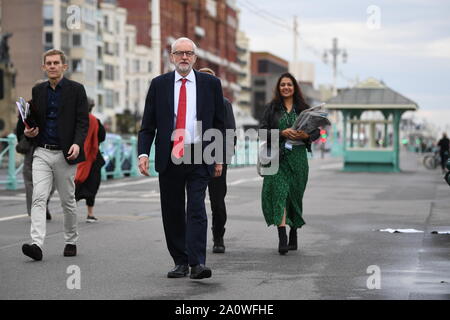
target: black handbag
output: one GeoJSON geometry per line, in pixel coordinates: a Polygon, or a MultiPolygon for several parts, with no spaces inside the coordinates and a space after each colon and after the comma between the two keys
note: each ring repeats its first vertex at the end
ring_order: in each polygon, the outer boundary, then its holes
{"type": "Polygon", "coordinates": [[[30,151],[32,147],[32,143],[24,136],[22,136],[16,146],[16,151],[21,154],[26,154],[30,151]]]}

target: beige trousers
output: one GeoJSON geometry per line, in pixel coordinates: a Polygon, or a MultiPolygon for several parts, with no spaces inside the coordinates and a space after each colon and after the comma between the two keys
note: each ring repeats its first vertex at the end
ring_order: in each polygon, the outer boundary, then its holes
{"type": "Polygon", "coordinates": [[[38,147],[34,150],[32,168],[33,192],[31,214],[31,233],[32,242],[42,248],[43,246],[46,233],[46,211],[47,201],[54,182],[60,198],[64,216],[64,235],[66,244],[75,244],[78,239],[75,192],[75,187],[74,178],[76,170],[76,165],[70,165],[66,162],[62,151],[54,150],[49,150],[38,147]]]}

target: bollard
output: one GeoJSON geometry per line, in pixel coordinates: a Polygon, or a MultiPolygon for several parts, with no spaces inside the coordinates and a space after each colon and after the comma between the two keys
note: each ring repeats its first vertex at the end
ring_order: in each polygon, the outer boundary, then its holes
{"type": "Polygon", "coordinates": [[[7,136],[8,144],[8,153],[9,157],[8,166],[8,180],[6,186],[7,190],[16,190],[17,188],[16,167],[15,169],[16,163],[16,154],[15,147],[17,143],[16,135],[12,133],[7,136]]]}

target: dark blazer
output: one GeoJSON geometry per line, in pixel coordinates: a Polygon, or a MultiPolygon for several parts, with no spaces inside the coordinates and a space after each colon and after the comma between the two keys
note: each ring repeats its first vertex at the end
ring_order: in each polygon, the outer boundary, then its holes
{"type": "MultiPolygon", "coordinates": [[[[270,103],[266,105],[264,114],[260,124],[260,129],[279,129],[279,121],[283,113],[284,106],[273,103],[270,103]]],[[[304,141],[308,151],[311,152],[311,143],[320,137],[320,130],[316,129],[312,132],[307,132],[310,136],[308,140],[304,141]]],[[[303,109],[298,106],[294,105],[293,108],[298,116],[303,109]]],[[[282,144],[286,139],[286,138],[282,136],[280,131],[279,139],[282,144]]],[[[270,137],[270,130],[267,136],[270,137]]],[[[268,139],[268,144],[270,144],[270,139],[268,139]]]]}
{"type": "MultiPolygon", "coordinates": [[[[154,140],[156,148],[155,153],[155,169],[160,173],[164,172],[171,157],[171,136],[174,129],[174,93],[175,71],[158,76],[153,79],[147,94],[142,122],[138,137],[138,154],[150,154],[150,150],[154,140]]],[[[219,129],[225,135],[225,113],[223,105],[223,97],[221,83],[219,79],[211,75],[204,73],[200,73],[194,70],[196,82],[197,121],[202,121],[202,137],[206,130],[213,128],[219,129]]],[[[213,175],[214,169],[214,165],[208,165],[209,174],[213,175]]],[[[202,141],[202,146],[203,150],[211,141],[202,141]]]]}
{"type": "MultiPolygon", "coordinates": [[[[88,112],[88,105],[86,93],[83,85],[77,82],[63,78],[61,97],[61,104],[58,110],[57,120],[58,130],[58,134],[62,150],[68,164],[76,164],[85,160],[84,149],[84,142],[87,135],[89,125],[88,112]],[[74,160],[67,160],[69,150],[72,144],[77,144],[80,148],[79,156],[74,160]]],[[[32,92],[32,98],[33,104],[31,109],[31,113],[39,128],[39,135],[33,139],[36,146],[40,136],[45,131],[46,121],[47,97],[47,91],[50,84],[46,81],[33,87],[32,92]]]]}

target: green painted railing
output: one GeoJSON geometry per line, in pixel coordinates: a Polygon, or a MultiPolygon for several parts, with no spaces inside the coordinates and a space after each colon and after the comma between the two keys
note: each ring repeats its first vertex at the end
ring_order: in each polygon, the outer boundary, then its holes
{"type": "MultiPolygon", "coordinates": [[[[136,177],[140,175],[138,168],[137,138],[133,136],[128,139],[124,139],[118,135],[108,135],[105,141],[100,145],[100,149],[105,159],[105,164],[101,170],[101,176],[102,180],[113,179],[119,179],[127,176],[132,177],[136,177]]],[[[17,143],[17,139],[14,134],[10,134],[7,138],[1,138],[0,141],[7,146],[0,152],[0,168],[7,168],[6,180],[0,180],[0,184],[4,184],[8,190],[16,190],[23,181],[21,174],[24,163],[16,163],[17,159],[15,147],[17,143]]],[[[237,141],[236,152],[231,161],[228,167],[242,167],[257,164],[257,149],[258,145],[256,141],[245,140],[245,141],[237,141]]],[[[150,176],[159,176],[155,169],[155,148],[152,148],[150,155],[150,176]]]]}
{"type": "Polygon", "coordinates": [[[0,167],[3,168],[3,163],[6,159],[8,161],[7,170],[7,176],[6,180],[0,180],[0,184],[6,185],[6,189],[11,190],[16,190],[18,182],[24,182],[22,181],[18,181],[17,177],[18,173],[22,170],[23,164],[20,164],[16,169],[16,152],[15,147],[17,143],[17,139],[15,135],[11,133],[5,138],[0,138],[0,142],[3,144],[5,142],[7,143],[5,148],[0,152],[0,167]]]}

